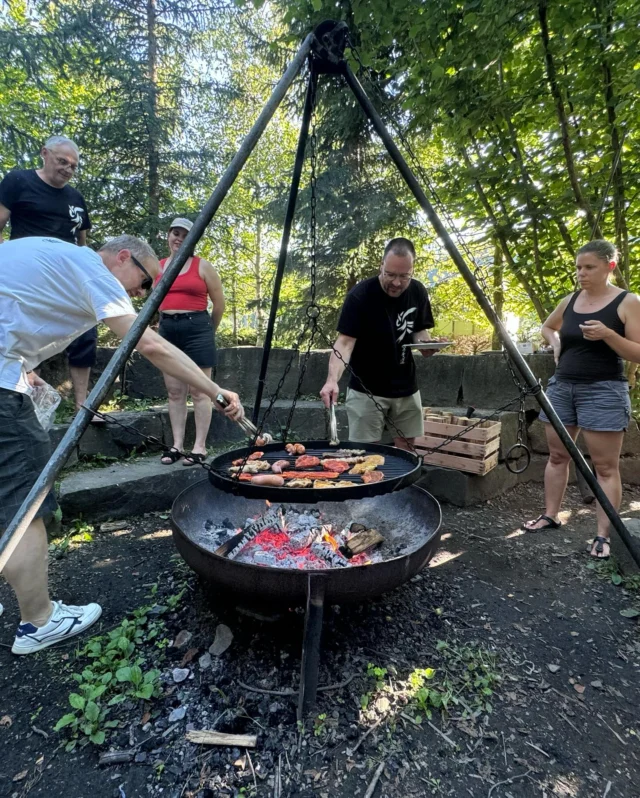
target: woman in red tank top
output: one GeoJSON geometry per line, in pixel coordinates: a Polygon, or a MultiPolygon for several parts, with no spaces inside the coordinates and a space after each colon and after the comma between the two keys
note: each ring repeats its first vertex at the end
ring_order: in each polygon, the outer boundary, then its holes
{"type": "MultiPolygon", "coordinates": [[[[209,379],[216,364],[215,331],[220,323],[225,307],[224,295],[220,277],[210,262],[192,255],[187,261],[160,306],[160,320],[159,333],[191,358],[209,379]],[[214,305],[210,316],[207,309],[209,298],[214,305]]],[[[194,404],[195,440],[191,453],[184,461],[185,466],[206,460],[206,440],[211,420],[212,410],[211,401],[207,396],[165,373],[164,378],[168,394],[169,413],[173,438],[173,450],[164,453],[160,461],[165,464],[172,464],[180,457],[175,450],[183,451],[187,414],[187,397],[190,392],[194,404]]],[[[176,218],[171,224],[168,234],[169,257],[160,261],[162,272],[179,249],[193,224],[188,219],[176,218]]]]}

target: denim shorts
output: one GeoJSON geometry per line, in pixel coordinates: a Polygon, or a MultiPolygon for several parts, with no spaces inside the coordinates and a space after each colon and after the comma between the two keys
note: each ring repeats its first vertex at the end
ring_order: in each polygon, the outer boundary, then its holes
{"type": "MultiPolygon", "coordinates": [[[[612,380],[589,383],[573,383],[562,381],[552,377],[549,381],[546,392],[550,402],[565,426],[575,426],[586,430],[608,432],[616,432],[625,431],[629,425],[631,414],[631,405],[627,380],[612,380]]],[[[539,417],[544,422],[550,421],[542,410],[539,417]]]]}
{"type": "MultiPolygon", "coordinates": [[[[31,398],[26,394],[0,388],[0,531],[7,527],[48,461],[51,453],[51,446],[49,437],[38,421],[31,398]]],[[[36,514],[36,518],[52,512],[56,509],[57,504],[53,493],[49,492],[36,514]]]]}
{"type": "Polygon", "coordinates": [[[169,314],[161,313],[159,329],[159,334],[187,355],[201,368],[214,368],[217,364],[217,356],[214,333],[210,316],[206,311],[169,314]]]}

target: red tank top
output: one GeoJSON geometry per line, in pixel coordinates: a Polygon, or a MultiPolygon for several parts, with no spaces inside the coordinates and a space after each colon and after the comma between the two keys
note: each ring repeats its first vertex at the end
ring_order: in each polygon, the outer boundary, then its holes
{"type": "MultiPolygon", "coordinates": [[[[160,306],[160,310],[207,311],[208,291],[205,281],[199,275],[200,258],[194,256],[189,268],[186,273],[178,275],[174,281],[172,286],[160,306]]],[[[164,269],[167,258],[160,260],[160,266],[164,269]]],[[[154,284],[160,280],[161,273],[154,284]]]]}

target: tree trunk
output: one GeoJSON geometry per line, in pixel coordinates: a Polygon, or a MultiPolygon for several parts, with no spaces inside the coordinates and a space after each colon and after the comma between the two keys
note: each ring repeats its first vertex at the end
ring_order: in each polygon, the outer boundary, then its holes
{"type": "MultiPolygon", "coordinates": [[[[544,320],[548,315],[533,285],[523,273],[514,260],[504,228],[499,222],[484,190],[478,178],[473,178],[476,191],[493,227],[494,234],[501,247],[506,260],[513,274],[528,295],[540,319],[544,320]]],[[[461,149],[461,154],[470,173],[473,174],[474,169],[466,149],[461,149]]]]}
{"type": "MultiPolygon", "coordinates": [[[[599,37],[603,78],[603,88],[611,139],[613,172],[613,203],[616,243],[621,255],[620,270],[624,281],[618,280],[623,287],[628,289],[630,274],[628,234],[626,219],[626,212],[625,189],[621,150],[622,142],[617,123],[615,95],[614,90],[612,68],[606,54],[607,43],[611,40],[613,20],[611,10],[607,9],[604,27],[605,35],[599,37]]],[[[595,5],[596,17],[600,23],[600,10],[597,1],[595,5]]],[[[607,197],[603,196],[602,203],[606,203],[607,197]]]]}
{"type": "Polygon", "coordinates": [[[547,78],[554,102],[557,115],[561,130],[562,143],[569,180],[578,206],[583,210],[590,228],[598,238],[603,237],[592,209],[580,186],[571,143],[569,128],[569,123],[563,98],[558,82],[555,62],[551,51],[547,12],[548,0],[538,0],[538,11],[541,39],[544,52],[547,78]]]}
{"type": "MultiPolygon", "coordinates": [[[[498,318],[503,321],[504,294],[503,287],[503,261],[504,257],[503,252],[497,241],[494,250],[493,281],[493,302],[498,318]]],[[[492,342],[491,349],[500,351],[502,348],[502,343],[495,327],[492,334],[492,342]]]]}
{"type": "Polygon", "coordinates": [[[147,234],[152,242],[159,232],[160,189],[159,172],[159,156],[158,133],[159,129],[158,110],[157,40],[156,29],[157,8],[156,0],[147,0],[147,53],[148,89],[148,186],[149,200],[147,234]]]}
{"type": "MultiPolygon", "coordinates": [[[[261,248],[262,226],[260,211],[256,215],[256,227],[255,246],[254,269],[255,292],[256,306],[256,346],[262,346],[264,331],[264,317],[262,305],[261,255],[261,248]]],[[[256,200],[258,197],[259,190],[257,190],[256,200]]]]}

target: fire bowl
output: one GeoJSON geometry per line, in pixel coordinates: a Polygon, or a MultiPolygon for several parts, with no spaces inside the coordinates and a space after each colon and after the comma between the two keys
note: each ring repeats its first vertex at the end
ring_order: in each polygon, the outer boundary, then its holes
{"type": "Polygon", "coordinates": [[[341,502],[291,503],[298,511],[320,511],[327,522],[345,526],[354,521],[377,529],[384,537],[383,551],[391,553],[382,562],[350,567],[318,570],[269,567],[230,560],[213,553],[218,544],[206,530],[227,520],[237,527],[242,527],[247,518],[260,515],[265,509],[265,501],[233,495],[216,488],[206,479],[185,489],[174,501],[172,512],[173,537],[178,551],[189,566],[208,582],[212,591],[275,603],[285,603],[290,606],[307,602],[309,575],[322,577],[325,585],[325,601],[332,603],[358,602],[387,592],[406,582],[426,566],[436,550],[440,539],[441,511],[437,500],[421,487],[414,486],[379,496],[341,502]]]}

